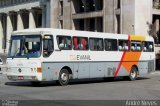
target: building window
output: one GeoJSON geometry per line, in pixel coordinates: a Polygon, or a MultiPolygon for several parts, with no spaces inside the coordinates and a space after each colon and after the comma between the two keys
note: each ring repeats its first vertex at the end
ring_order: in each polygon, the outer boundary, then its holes
{"type": "Polygon", "coordinates": [[[73,3],[73,7],[75,11],[75,13],[77,13],[89,12],[101,10],[103,9],[103,0],[73,0],[72,3],[73,3]]]}
{"type": "Polygon", "coordinates": [[[77,19],[73,20],[74,24],[73,23],[75,30],[81,30],[85,31],[83,30],[87,31],[102,32],[103,32],[103,18],[101,17],[97,17],[95,18],[81,19],[77,19]]]}
{"type": "Polygon", "coordinates": [[[63,29],[63,20],[60,20],[59,23],[59,28],[62,29],[63,29]]]}
{"type": "Polygon", "coordinates": [[[117,9],[120,9],[121,7],[121,0],[117,0],[117,9]]]}
{"type": "Polygon", "coordinates": [[[59,15],[62,16],[63,14],[63,0],[60,0],[59,3],[59,15]]]}
{"type": "Polygon", "coordinates": [[[115,27],[116,25],[115,32],[118,34],[122,33],[121,32],[121,19],[120,15],[116,15],[116,23],[115,27]]]}

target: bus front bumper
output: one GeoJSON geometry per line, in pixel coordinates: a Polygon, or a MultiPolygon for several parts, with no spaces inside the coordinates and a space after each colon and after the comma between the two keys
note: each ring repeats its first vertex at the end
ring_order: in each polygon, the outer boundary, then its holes
{"type": "Polygon", "coordinates": [[[9,75],[6,77],[10,80],[15,81],[39,81],[37,77],[38,76],[19,76],[9,75]]]}

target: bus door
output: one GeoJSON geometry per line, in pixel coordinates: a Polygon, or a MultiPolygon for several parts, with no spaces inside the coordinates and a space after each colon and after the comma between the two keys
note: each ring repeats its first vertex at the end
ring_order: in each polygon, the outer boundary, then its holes
{"type": "Polygon", "coordinates": [[[48,58],[49,59],[54,50],[53,36],[51,35],[44,35],[43,40],[43,56],[45,60],[42,64],[43,71],[42,75],[43,79],[48,80],[54,80],[55,76],[54,78],[54,72],[52,71],[56,70],[52,67],[55,66],[53,64],[55,63],[49,62],[48,58]]]}

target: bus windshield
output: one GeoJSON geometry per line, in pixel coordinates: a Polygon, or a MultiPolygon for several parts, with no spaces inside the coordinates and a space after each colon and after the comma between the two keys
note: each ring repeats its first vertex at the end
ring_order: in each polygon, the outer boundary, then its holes
{"type": "Polygon", "coordinates": [[[39,35],[24,35],[20,36],[13,36],[11,37],[10,48],[8,53],[8,57],[11,58],[33,58],[40,57],[41,53],[41,36],[39,35]]]}

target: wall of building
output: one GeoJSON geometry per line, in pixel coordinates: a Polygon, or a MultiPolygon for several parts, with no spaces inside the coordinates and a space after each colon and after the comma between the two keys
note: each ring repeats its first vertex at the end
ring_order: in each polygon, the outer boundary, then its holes
{"type": "Polygon", "coordinates": [[[156,31],[159,31],[160,22],[158,17],[160,16],[160,10],[156,9],[152,10],[153,0],[6,0],[0,3],[0,43],[4,45],[0,46],[0,52],[3,52],[8,49],[8,44],[10,37],[12,31],[17,30],[29,28],[37,28],[41,27],[48,28],[59,28],[77,30],[83,30],[101,32],[116,33],[131,34],[144,35],[148,35],[149,27],[147,23],[151,24],[153,23],[156,27],[156,31]],[[152,22],[152,16],[154,17],[152,22]]]}
{"type": "MultiPolygon", "coordinates": [[[[8,47],[9,49],[9,43],[10,37],[12,32],[17,30],[28,29],[44,27],[48,28],[52,27],[52,23],[50,22],[55,22],[51,20],[53,15],[52,14],[51,8],[54,3],[50,3],[50,1],[50,0],[6,0],[0,2],[0,52],[3,53],[7,53],[8,47]]],[[[54,19],[53,17],[53,20],[57,20],[56,18],[54,19]]],[[[51,1],[55,1],[56,0],[52,0],[51,1]]]]}
{"type": "Polygon", "coordinates": [[[148,30],[149,32],[149,27],[148,23],[151,24],[152,24],[152,2],[153,4],[152,0],[135,0],[135,27],[134,25],[135,29],[135,34],[142,35],[149,35],[148,30]]]}
{"type": "Polygon", "coordinates": [[[121,11],[122,17],[122,33],[125,34],[135,34],[135,27],[134,29],[135,25],[135,7],[136,9],[135,4],[135,0],[122,0],[122,8],[121,9],[122,13],[121,11]]]}

